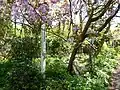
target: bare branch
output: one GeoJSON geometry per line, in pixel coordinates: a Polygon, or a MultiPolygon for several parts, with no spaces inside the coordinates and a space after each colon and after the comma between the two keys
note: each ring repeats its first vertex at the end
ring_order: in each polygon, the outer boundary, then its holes
{"type": "MultiPolygon", "coordinates": [[[[92,18],[92,22],[97,21],[99,19],[105,14],[109,7],[113,2],[113,0],[109,0],[105,6],[103,6],[105,7],[101,9],[104,10],[96,17],[92,18]]],[[[101,10],[100,9],[100,11],[101,11],[101,10]]]]}
{"type": "Polygon", "coordinates": [[[120,4],[119,4],[114,14],[109,17],[105,22],[97,31],[101,32],[107,25],[118,12],[120,9],[120,4]]]}
{"type": "Polygon", "coordinates": [[[48,32],[55,35],[56,36],[62,39],[66,42],[68,41],[63,37],[58,34],[56,34],[53,30],[49,31],[51,30],[46,31],[48,32]]]}

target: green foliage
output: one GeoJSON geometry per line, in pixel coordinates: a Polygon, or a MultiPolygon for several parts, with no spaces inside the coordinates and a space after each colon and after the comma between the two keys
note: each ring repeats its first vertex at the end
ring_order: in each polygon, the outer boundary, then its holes
{"type": "Polygon", "coordinates": [[[87,72],[84,74],[79,76],[73,75],[74,76],[69,75],[66,70],[67,70],[66,60],[65,59],[67,58],[61,58],[54,56],[55,57],[48,56],[47,59],[46,75],[46,79],[43,81],[41,74],[39,73],[39,69],[34,66],[34,65],[39,63],[39,60],[37,60],[33,59],[34,63],[35,64],[27,63],[25,62],[25,58],[20,63],[18,59],[18,62],[11,60],[13,62],[9,62],[7,61],[3,63],[2,62],[0,63],[4,65],[0,67],[4,67],[4,70],[0,69],[3,74],[5,75],[1,75],[2,80],[6,81],[5,82],[1,82],[1,84],[3,87],[7,87],[9,88],[5,90],[36,90],[40,89],[41,90],[44,88],[47,90],[107,90],[108,82],[111,73],[114,68],[117,64],[117,62],[115,59],[116,52],[114,49],[110,48],[102,48],[102,51],[95,60],[94,65],[94,73],[92,78],[89,72],[87,72]],[[7,74],[9,77],[6,78],[7,74]],[[7,73],[4,73],[5,72],[7,73]],[[4,85],[5,84],[7,85],[4,85]]]}
{"type": "Polygon", "coordinates": [[[119,46],[115,48],[117,54],[120,54],[120,46],[119,46]]]}
{"type": "Polygon", "coordinates": [[[90,72],[87,72],[83,75],[78,76],[74,75],[72,76],[67,73],[66,70],[67,69],[66,62],[62,62],[64,61],[61,57],[61,59],[57,57],[54,57],[50,58],[50,57],[46,60],[48,61],[46,74],[46,90],[107,90],[107,88],[109,84],[109,81],[108,83],[111,73],[118,63],[117,62],[115,59],[116,59],[116,51],[112,48],[105,48],[107,49],[102,48],[102,51],[95,60],[94,65],[94,71],[93,76],[92,78],[90,72]]]}
{"type": "Polygon", "coordinates": [[[70,45],[71,44],[69,44],[59,37],[55,36],[50,37],[52,36],[48,36],[47,43],[47,53],[52,56],[56,56],[57,55],[62,57],[67,55],[70,51],[69,49],[70,45]]]}
{"type": "MultiPolygon", "coordinates": [[[[99,82],[103,82],[99,85],[103,85],[104,89],[108,84],[109,86],[109,81],[111,74],[115,68],[118,64],[116,52],[114,49],[115,48],[109,48],[105,46],[101,48],[103,49],[102,50],[95,60],[94,65],[95,63],[94,68],[94,69],[96,76],[97,77],[99,82]]],[[[101,88],[100,90],[102,90],[101,88]]]]}
{"type": "MultiPolygon", "coordinates": [[[[6,47],[10,49],[9,59],[5,60],[1,60],[0,63],[0,89],[5,90],[44,90],[42,89],[49,90],[107,90],[108,83],[111,73],[117,65],[116,56],[118,56],[119,51],[120,49],[119,47],[113,48],[109,48],[107,45],[102,47],[101,51],[97,57],[96,58],[92,58],[93,62],[93,70],[92,77],[89,69],[88,71],[90,64],[87,66],[84,64],[89,63],[84,59],[89,58],[85,54],[77,53],[80,55],[81,59],[80,64],[86,68],[84,72],[84,70],[80,70],[80,75],[75,75],[71,76],[67,71],[68,62],[69,54],[71,54],[71,49],[72,45],[61,38],[53,35],[48,34],[47,39],[47,60],[46,73],[46,77],[43,81],[40,71],[40,58],[39,60],[40,54],[40,49],[41,49],[38,36],[34,37],[35,36],[30,37],[28,32],[26,32],[27,34],[23,37],[17,37],[21,35],[16,35],[12,38],[14,39],[11,38],[9,42],[9,46],[11,45],[11,49],[7,46],[6,47]]],[[[96,46],[99,46],[99,43],[96,43],[96,46]]],[[[5,33],[1,32],[2,33],[3,37],[5,33]]],[[[10,34],[11,36],[9,37],[12,37],[12,34],[10,34]]],[[[77,60],[79,59],[78,57],[77,60]]]]}
{"type": "Polygon", "coordinates": [[[26,37],[22,38],[18,37],[19,38],[14,38],[11,43],[11,51],[12,59],[27,59],[25,58],[30,59],[35,58],[39,56],[40,50],[38,43],[37,45],[38,42],[34,39],[36,38],[30,37],[26,37]]]}
{"type": "Polygon", "coordinates": [[[6,88],[8,85],[8,79],[7,79],[9,74],[12,67],[12,64],[7,60],[0,60],[0,88],[6,88]]]}
{"type": "Polygon", "coordinates": [[[40,48],[38,47],[36,42],[34,38],[28,37],[24,37],[26,38],[14,38],[12,42],[11,43],[11,57],[10,61],[12,64],[12,68],[11,70],[8,78],[9,82],[9,90],[36,90],[40,88],[40,82],[42,81],[41,74],[40,74],[38,69],[33,66],[32,61],[33,58],[37,58],[39,54],[37,53],[40,52],[40,48]]]}
{"type": "Polygon", "coordinates": [[[32,66],[27,65],[23,64],[22,65],[18,67],[14,67],[12,70],[11,75],[9,77],[9,84],[10,82],[9,86],[9,90],[36,90],[40,88],[40,84],[42,80],[41,75],[38,70],[39,69],[37,69],[32,66]]]}
{"type": "Polygon", "coordinates": [[[83,81],[81,77],[73,76],[69,75],[66,71],[67,68],[65,62],[64,63],[61,59],[57,58],[52,58],[52,61],[48,63],[50,64],[48,66],[47,64],[46,77],[46,90],[77,90],[77,88],[79,88],[78,90],[80,89],[82,85],[85,81],[83,81]]]}

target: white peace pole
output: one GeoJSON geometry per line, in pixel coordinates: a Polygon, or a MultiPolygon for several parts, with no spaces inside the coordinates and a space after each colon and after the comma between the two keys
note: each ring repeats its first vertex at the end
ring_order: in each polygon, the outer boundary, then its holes
{"type": "Polygon", "coordinates": [[[46,62],[46,27],[45,26],[47,25],[43,24],[41,28],[41,73],[43,74],[43,78],[45,78],[45,74],[46,62]]]}

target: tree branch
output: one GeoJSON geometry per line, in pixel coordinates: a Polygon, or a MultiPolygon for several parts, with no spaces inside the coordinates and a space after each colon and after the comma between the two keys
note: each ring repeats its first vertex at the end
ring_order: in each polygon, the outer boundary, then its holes
{"type": "Polygon", "coordinates": [[[120,3],[117,8],[117,9],[114,14],[110,16],[100,28],[99,27],[97,31],[101,32],[107,25],[118,12],[120,9],[120,3]]]}
{"type": "MultiPolygon", "coordinates": [[[[92,22],[96,21],[102,17],[108,9],[111,4],[113,1],[114,0],[109,0],[105,6],[103,6],[105,7],[101,9],[104,10],[96,17],[92,18],[92,22]]],[[[101,10],[100,9],[100,11],[101,11],[101,10]]]]}
{"type": "Polygon", "coordinates": [[[67,38],[69,38],[69,35],[71,31],[71,27],[73,23],[72,14],[72,5],[71,0],[69,0],[70,8],[70,22],[68,30],[68,34],[67,38]]]}
{"type": "Polygon", "coordinates": [[[89,18],[88,19],[87,23],[86,24],[82,33],[83,37],[85,35],[92,21],[93,12],[93,8],[89,18]]]}

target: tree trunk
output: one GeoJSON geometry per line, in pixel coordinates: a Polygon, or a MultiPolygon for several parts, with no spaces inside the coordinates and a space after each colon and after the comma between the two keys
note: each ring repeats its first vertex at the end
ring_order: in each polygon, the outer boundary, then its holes
{"type": "Polygon", "coordinates": [[[76,43],[73,50],[69,61],[68,67],[68,71],[71,75],[72,74],[73,68],[73,63],[75,59],[75,57],[79,48],[81,45],[82,44],[76,43]]]}

